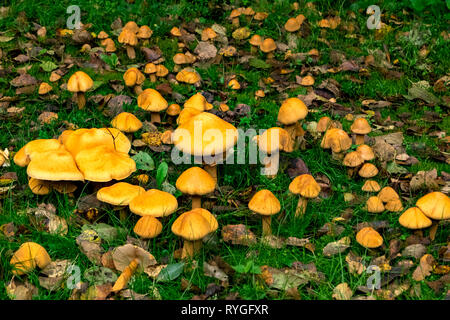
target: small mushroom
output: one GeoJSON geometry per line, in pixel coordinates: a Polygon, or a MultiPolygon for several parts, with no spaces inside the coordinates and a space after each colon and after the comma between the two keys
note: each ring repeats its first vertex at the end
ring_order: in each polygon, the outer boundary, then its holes
{"type": "Polygon", "coordinates": [[[127,52],[127,56],[132,60],[136,58],[136,55],[134,47],[138,44],[138,40],[137,33],[129,29],[124,27],[121,32],[118,38],[119,43],[120,43],[124,44],[127,52]]]}
{"type": "Polygon", "coordinates": [[[51,261],[51,259],[46,250],[46,249],[39,244],[34,242],[24,242],[19,248],[13,255],[10,261],[10,264],[13,268],[12,273],[15,275],[22,275],[28,273],[38,267],[43,270],[51,261]]]}
{"type": "Polygon", "coordinates": [[[321,147],[325,149],[332,149],[332,155],[333,159],[341,161],[344,157],[344,152],[350,148],[352,144],[352,140],[351,139],[346,132],[341,129],[335,128],[329,128],[325,133],[321,143],[321,147]]]}
{"type": "Polygon", "coordinates": [[[343,160],[343,164],[347,167],[349,167],[348,171],[348,175],[349,177],[353,177],[354,173],[363,162],[364,162],[360,156],[359,152],[353,151],[346,154],[343,160]]]}
{"type": "Polygon", "coordinates": [[[399,224],[406,228],[415,230],[427,228],[431,226],[432,224],[432,220],[431,220],[417,207],[413,207],[408,209],[399,217],[399,224]]]}
{"type": "Polygon", "coordinates": [[[365,118],[356,118],[351,126],[351,130],[356,136],[355,142],[358,145],[364,144],[364,139],[365,135],[371,132],[371,128],[369,123],[368,122],[365,118]]]}
{"type": "Polygon", "coordinates": [[[366,202],[366,207],[368,212],[373,213],[380,213],[384,211],[385,209],[385,208],[382,202],[379,197],[375,196],[371,196],[366,202]]]}
{"type": "Polygon", "coordinates": [[[364,178],[371,178],[377,175],[379,171],[378,170],[376,166],[370,163],[364,163],[358,172],[358,175],[364,178]]]}
{"type": "Polygon", "coordinates": [[[369,192],[377,192],[381,190],[381,188],[377,181],[371,180],[366,180],[362,188],[362,191],[369,192]]]}
{"type": "Polygon", "coordinates": [[[142,89],[141,84],[145,81],[145,77],[137,68],[133,67],[131,68],[130,68],[124,73],[123,77],[124,83],[125,81],[126,86],[133,88],[135,93],[138,95],[142,92],[142,89]]]}
{"type": "Polygon", "coordinates": [[[381,235],[374,229],[371,227],[366,227],[364,228],[363,228],[357,233],[356,238],[357,242],[362,246],[370,249],[380,247],[383,243],[383,239],[381,235]]]}
{"type": "Polygon", "coordinates": [[[284,125],[285,129],[288,133],[290,138],[288,150],[294,150],[298,144],[298,137],[303,138],[303,134],[298,134],[304,132],[299,121],[304,120],[308,113],[308,108],[301,99],[295,98],[289,98],[284,101],[281,106],[278,113],[278,121],[284,125]]]}
{"type": "Polygon", "coordinates": [[[129,204],[130,211],[138,215],[143,216],[164,217],[168,216],[175,212],[178,208],[178,203],[176,198],[172,194],[162,191],[155,189],[151,189],[141,194],[131,200],[129,204]]]}
{"type": "Polygon", "coordinates": [[[148,88],[143,91],[137,98],[138,106],[143,109],[151,112],[151,123],[160,123],[161,119],[160,112],[166,110],[168,106],[168,102],[164,98],[158,91],[154,89],[148,88]]]}
{"type": "Polygon", "coordinates": [[[92,88],[93,84],[93,80],[86,73],[82,71],[76,71],[69,79],[67,85],[67,89],[72,92],[76,95],[77,102],[79,109],[83,109],[86,103],[85,92],[92,88]]]}
{"type": "Polygon", "coordinates": [[[156,237],[161,233],[162,229],[162,225],[160,221],[154,217],[152,216],[142,216],[137,222],[133,230],[137,235],[144,239],[151,239],[156,237]]]}
{"type": "Polygon", "coordinates": [[[176,182],[176,187],[184,194],[190,195],[192,200],[192,209],[201,208],[201,197],[205,195],[214,191],[216,186],[216,182],[210,174],[204,170],[198,167],[191,167],[182,173],[178,178],[176,182]]]}
{"type": "Polygon", "coordinates": [[[202,246],[202,239],[209,234],[218,229],[218,223],[215,217],[207,210],[201,208],[197,208],[180,215],[174,222],[171,229],[174,234],[184,239],[184,245],[182,251],[182,258],[192,258],[195,254],[199,252],[202,246]]]}
{"type": "Polygon", "coordinates": [[[249,209],[253,212],[262,216],[262,232],[263,236],[272,235],[271,226],[271,216],[276,214],[280,212],[281,208],[280,202],[271,191],[265,189],[257,192],[251,199],[248,205],[249,209]]]}
{"type": "Polygon", "coordinates": [[[321,190],[321,188],[312,175],[308,174],[303,174],[298,176],[290,183],[289,187],[289,191],[293,194],[300,195],[295,214],[296,218],[302,216],[306,211],[308,199],[317,198],[321,190]]]}
{"type": "Polygon", "coordinates": [[[271,38],[267,38],[263,40],[259,47],[261,51],[267,54],[267,58],[273,58],[274,56],[273,52],[277,49],[277,47],[275,41],[271,38]]]}

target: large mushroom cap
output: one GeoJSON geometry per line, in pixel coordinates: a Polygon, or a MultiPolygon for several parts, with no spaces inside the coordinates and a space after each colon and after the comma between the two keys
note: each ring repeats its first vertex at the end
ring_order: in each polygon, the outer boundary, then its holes
{"type": "Polygon", "coordinates": [[[338,153],[348,150],[352,144],[352,140],[344,130],[336,128],[329,128],[326,132],[321,143],[321,147],[325,149],[331,148],[333,152],[338,153]]]}
{"type": "Polygon", "coordinates": [[[200,76],[194,69],[190,68],[184,68],[176,75],[176,79],[177,81],[186,83],[190,84],[194,84],[201,80],[200,76]]]}
{"type": "Polygon", "coordinates": [[[286,151],[288,147],[289,141],[289,135],[285,129],[277,127],[272,127],[262,133],[258,138],[258,146],[264,153],[271,154],[280,150],[282,151],[286,151]]]}
{"type": "Polygon", "coordinates": [[[254,212],[258,214],[268,216],[276,214],[281,210],[281,206],[279,201],[271,191],[265,189],[257,192],[251,199],[248,205],[249,209],[254,212]]]}
{"type": "Polygon", "coordinates": [[[203,112],[193,108],[184,108],[184,109],[180,111],[180,113],[177,118],[177,123],[178,125],[182,125],[184,123],[192,117],[201,113],[201,112],[203,112]]]}
{"type": "Polygon", "coordinates": [[[138,33],[139,31],[139,27],[136,22],[132,21],[127,22],[124,26],[123,29],[126,29],[134,33],[138,33]]]}
{"type": "Polygon", "coordinates": [[[57,150],[44,152],[35,155],[29,164],[27,170],[28,176],[35,179],[53,181],[83,181],[84,179],[83,175],[77,167],[74,159],[70,153],[62,148],[57,150]]]}
{"type": "Polygon", "coordinates": [[[169,215],[176,211],[178,207],[178,203],[176,198],[172,194],[162,191],[155,189],[150,189],[144,193],[132,199],[129,205],[130,211],[137,215],[144,216],[149,215],[155,217],[164,217],[169,215]]]}
{"type": "Polygon", "coordinates": [[[133,86],[142,84],[145,80],[145,76],[144,75],[141,71],[134,67],[130,68],[124,73],[123,78],[125,82],[126,85],[130,87],[133,86]]]}
{"type": "Polygon", "coordinates": [[[408,209],[399,217],[399,223],[404,227],[415,230],[418,229],[423,229],[431,226],[432,225],[432,221],[417,207],[413,207],[408,209]]]}
{"type": "Polygon", "coordinates": [[[111,122],[111,125],[115,128],[123,132],[125,132],[130,133],[135,132],[141,129],[143,125],[142,123],[136,116],[131,113],[126,112],[122,112],[116,116],[111,122]]]}
{"type": "Polygon", "coordinates": [[[133,198],[145,192],[145,189],[139,186],[123,182],[119,182],[110,186],[101,188],[97,193],[97,199],[103,202],[111,204],[117,206],[127,206],[133,198]]]}
{"type": "Polygon", "coordinates": [[[254,35],[250,38],[249,43],[254,46],[260,46],[262,44],[263,40],[263,39],[260,35],[256,35],[256,34],[254,35]]]}
{"type": "Polygon", "coordinates": [[[14,267],[13,271],[12,271],[14,275],[22,275],[31,271],[36,268],[36,266],[42,269],[46,267],[51,261],[51,259],[47,252],[45,248],[38,244],[33,242],[24,242],[20,247],[14,254],[9,263],[14,267]]]}
{"type": "Polygon", "coordinates": [[[363,228],[357,233],[356,238],[357,242],[361,245],[366,248],[376,248],[382,245],[383,243],[383,239],[381,235],[374,229],[371,227],[367,227],[363,228]]]}
{"type": "Polygon", "coordinates": [[[140,27],[137,33],[137,37],[141,39],[146,39],[150,38],[153,33],[153,31],[146,25],[144,25],[140,27]]]}
{"type": "Polygon", "coordinates": [[[289,98],[284,101],[281,106],[278,113],[278,119],[282,124],[287,125],[293,124],[300,120],[304,119],[308,113],[308,109],[302,100],[295,98],[289,98]]]}
{"type": "Polygon", "coordinates": [[[416,206],[420,208],[425,215],[432,219],[441,220],[450,219],[450,198],[441,192],[432,192],[422,197],[417,201],[416,206]]]}
{"type": "Polygon", "coordinates": [[[298,176],[290,183],[289,187],[289,191],[294,194],[298,194],[306,198],[315,198],[319,195],[321,188],[319,184],[315,180],[313,176],[309,174],[303,174],[298,176]]]}
{"type": "Polygon", "coordinates": [[[201,196],[212,192],[215,190],[216,182],[208,172],[199,167],[191,167],[182,173],[178,178],[176,182],[176,188],[184,194],[193,195],[197,195],[201,196]]]}
{"type": "Polygon", "coordinates": [[[356,118],[351,126],[351,131],[356,134],[367,134],[371,132],[371,128],[369,123],[368,122],[365,118],[356,118]]]}
{"type": "Polygon", "coordinates": [[[348,167],[357,167],[363,163],[363,161],[358,152],[354,151],[353,151],[346,154],[343,161],[343,164],[348,167]]]}
{"type": "Polygon", "coordinates": [[[362,191],[371,192],[377,192],[381,190],[381,188],[377,181],[371,180],[366,180],[362,188],[362,191]]]}
{"type": "Polygon", "coordinates": [[[104,146],[109,148],[109,149],[124,153],[128,153],[131,148],[131,144],[128,138],[119,130],[115,128],[103,128],[99,129],[95,128],[87,129],[82,128],[71,133],[64,142],[64,147],[75,157],[80,151],[99,146],[104,146]]]}
{"type": "Polygon", "coordinates": [[[113,150],[107,146],[101,145],[96,147],[80,151],[76,156],[75,160],[80,170],[83,174],[86,180],[97,182],[107,182],[113,180],[123,180],[132,174],[136,169],[136,163],[125,153],[113,150]]]}
{"type": "Polygon", "coordinates": [[[149,88],[144,90],[144,91],[140,93],[137,99],[138,105],[141,108],[147,111],[155,112],[159,112],[164,110],[168,108],[168,103],[160,93],[154,89],[149,88]]]}
{"type": "Polygon", "coordinates": [[[16,165],[23,167],[27,166],[30,162],[34,155],[35,155],[49,151],[55,151],[62,148],[61,143],[56,139],[38,139],[29,142],[20,149],[15,155],[13,159],[16,165]]]}
{"type": "Polygon", "coordinates": [[[238,131],[233,125],[225,121],[213,114],[208,112],[203,112],[194,116],[193,116],[178,126],[178,127],[173,134],[173,142],[178,149],[186,153],[197,156],[210,156],[224,153],[236,144],[238,137],[238,131]]]}
{"type": "Polygon", "coordinates": [[[207,107],[207,101],[205,97],[200,93],[196,93],[196,94],[190,97],[184,104],[184,108],[192,108],[201,111],[205,111],[207,107]]]}
{"type": "Polygon", "coordinates": [[[218,223],[216,219],[209,211],[202,208],[197,208],[190,211],[184,213],[179,216],[174,222],[171,229],[174,234],[181,237],[186,240],[193,241],[199,240],[203,238],[210,233],[215,231],[218,227],[218,223]]]}
{"type": "Polygon", "coordinates": [[[288,19],[284,26],[285,30],[289,32],[294,32],[300,29],[301,24],[299,20],[295,18],[292,18],[288,19]]]}
{"type": "Polygon", "coordinates": [[[160,234],[162,230],[162,225],[160,221],[159,220],[152,216],[142,216],[138,221],[135,226],[133,230],[136,234],[145,239],[149,239],[154,238],[160,234]]]}
{"type": "Polygon", "coordinates": [[[93,81],[85,72],[81,71],[76,71],[69,79],[67,85],[67,89],[72,92],[85,92],[89,90],[93,85],[93,81]]]}
{"type": "Polygon", "coordinates": [[[119,43],[125,44],[131,46],[136,46],[138,42],[137,32],[133,32],[133,31],[127,28],[123,28],[118,38],[119,43]]]}

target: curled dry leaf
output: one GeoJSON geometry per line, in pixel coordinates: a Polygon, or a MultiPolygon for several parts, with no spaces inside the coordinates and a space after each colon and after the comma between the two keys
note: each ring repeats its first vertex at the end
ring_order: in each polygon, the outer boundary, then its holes
{"type": "Polygon", "coordinates": [[[324,256],[330,257],[337,254],[344,252],[350,245],[351,241],[349,237],[344,237],[337,241],[328,243],[324,248],[323,251],[324,256]]]}
{"type": "Polygon", "coordinates": [[[412,275],[413,279],[417,281],[420,281],[424,280],[427,276],[431,275],[431,272],[436,264],[436,262],[434,258],[431,254],[426,254],[421,257],[419,265],[415,270],[412,275]]]}
{"type": "Polygon", "coordinates": [[[341,283],[334,288],[333,293],[332,295],[333,299],[340,300],[350,300],[353,295],[353,293],[347,283],[341,283]]]}
{"type": "Polygon", "coordinates": [[[222,237],[225,242],[230,242],[233,244],[250,246],[251,245],[256,244],[257,240],[255,234],[248,230],[246,226],[242,224],[237,225],[227,225],[222,228],[222,237]]]}

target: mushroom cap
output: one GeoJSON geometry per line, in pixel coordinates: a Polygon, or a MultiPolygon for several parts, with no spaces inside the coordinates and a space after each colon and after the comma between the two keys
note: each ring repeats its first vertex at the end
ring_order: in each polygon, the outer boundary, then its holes
{"type": "Polygon", "coordinates": [[[399,217],[399,223],[404,227],[415,230],[418,229],[423,229],[431,226],[432,225],[432,221],[417,207],[413,207],[408,209],[399,217]]]}
{"type": "Polygon", "coordinates": [[[181,110],[181,109],[180,105],[176,104],[172,104],[170,105],[169,105],[166,111],[166,113],[170,116],[178,116],[180,114],[181,110]]]}
{"type": "Polygon", "coordinates": [[[240,16],[242,12],[243,11],[239,9],[241,8],[236,8],[238,9],[233,9],[230,14],[229,19],[232,19],[240,16]]]}
{"type": "Polygon", "coordinates": [[[268,13],[264,12],[256,12],[254,16],[254,18],[256,21],[260,21],[264,20],[268,17],[268,13]]]}
{"type": "Polygon", "coordinates": [[[138,38],[136,32],[133,32],[132,30],[125,28],[123,28],[118,38],[119,43],[125,44],[131,46],[136,46],[138,42],[138,38]]]}
{"type": "Polygon", "coordinates": [[[285,151],[288,146],[290,137],[286,130],[282,128],[278,127],[274,127],[268,129],[261,134],[258,138],[258,146],[263,152],[267,154],[271,154],[276,152],[280,150],[285,151]]]}
{"type": "MultiPolygon", "coordinates": [[[[364,178],[370,178],[376,176],[378,173],[379,172],[376,166],[370,163],[365,163],[361,168],[358,173],[359,175],[360,176],[364,178]]],[[[359,155],[361,154],[359,153],[358,153],[359,155]]]]}
{"type": "Polygon", "coordinates": [[[135,132],[141,129],[143,125],[142,123],[136,116],[131,113],[126,112],[122,112],[116,116],[111,122],[111,125],[115,128],[123,132],[125,132],[130,133],[135,132]]]}
{"type": "Polygon", "coordinates": [[[173,61],[174,63],[179,65],[183,64],[187,64],[191,63],[191,60],[183,53],[178,53],[173,56],[173,61]]]}
{"type": "Polygon", "coordinates": [[[383,243],[383,239],[381,235],[374,229],[371,227],[367,227],[363,228],[357,233],[356,238],[357,242],[361,245],[366,248],[376,248],[382,245],[383,243]]]}
{"type": "Polygon", "coordinates": [[[116,151],[107,146],[102,145],[83,150],[78,153],[75,158],[77,164],[80,170],[83,174],[86,180],[97,182],[107,182],[113,180],[122,180],[126,178],[136,171],[136,164],[133,159],[130,158],[127,153],[116,151]]]}
{"type": "Polygon", "coordinates": [[[343,161],[343,164],[348,167],[356,167],[360,166],[363,162],[363,161],[361,158],[359,153],[355,151],[353,151],[346,154],[343,161]]]}
{"type": "Polygon", "coordinates": [[[125,82],[126,85],[129,86],[139,85],[143,83],[145,79],[145,78],[144,74],[135,67],[131,67],[133,68],[130,68],[124,73],[123,78],[125,82]]]}
{"type": "Polygon", "coordinates": [[[137,196],[144,193],[145,189],[139,186],[130,184],[125,182],[118,182],[113,185],[106,187],[101,188],[97,193],[97,200],[116,206],[125,206],[129,205],[130,201],[137,196]]]}
{"type": "Polygon", "coordinates": [[[62,132],[58,138],[58,141],[62,144],[64,144],[69,136],[75,131],[73,130],[67,129],[62,132]]]}
{"type": "Polygon", "coordinates": [[[375,196],[371,196],[366,202],[367,210],[368,212],[375,213],[380,213],[384,211],[385,209],[385,208],[382,201],[381,201],[379,197],[375,196]]]}
{"type": "Polygon", "coordinates": [[[316,127],[317,132],[322,132],[320,133],[326,132],[331,125],[332,121],[330,117],[325,116],[320,118],[317,124],[317,129],[316,127]]]}
{"type": "Polygon", "coordinates": [[[393,199],[395,200],[388,201],[385,205],[385,209],[391,212],[399,212],[403,210],[403,206],[401,200],[399,199],[393,199]]]}
{"type": "Polygon", "coordinates": [[[356,150],[364,161],[370,161],[374,159],[375,157],[375,155],[372,148],[369,146],[365,144],[362,144],[358,146],[356,150]]]}
{"type": "Polygon", "coordinates": [[[344,130],[336,128],[331,128],[326,131],[321,143],[321,147],[325,149],[331,148],[333,152],[338,153],[342,152],[349,149],[352,144],[352,140],[344,130]]]}
{"type": "Polygon", "coordinates": [[[144,68],[144,73],[149,74],[156,73],[157,71],[156,65],[153,63],[147,63],[144,68]]]}
{"type": "Polygon", "coordinates": [[[150,38],[153,32],[147,25],[144,25],[140,27],[137,33],[137,37],[141,39],[146,39],[150,38]]]}
{"type": "Polygon", "coordinates": [[[288,19],[284,26],[285,30],[289,32],[294,32],[300,29],[301,24],[300,21],[295,18],[292,18],[288,19]]]}
{"type": "Polygon", "coordinates": [[[148,88],[141,92],[137,98],[138,106],[143,109],[147,111],[154,112],[159,112],[164,110],[168,108],[168,103],[164,98],[158,91],[154,89],[148,88]]]}
{"type": "Polygon", "coordinates": [[[183,108],[177,118],[177,124],[180,125],[184,123],[192,117],[201,113],[201,112],[203,112],[193,108],[183,108]]]}
{"type": "Polygon", "coordinates": [[[263,40],[263,38],[259,35],[256,34],[254,35],[249,39],[249,43],[254,46],[260,46],[262,44],[263,40]]]}
{"type": "Polygon", "coordinates": [[[112,150],[115,150],[127,154],[131,148],[131,144],[128,138],[119,130],[115,128],[99,128],[101,129],[94,128],[88,129],[82,128],[74,131],[70,134],[64,142],[65,149],[71,153],[75,157],[81,151],[99,146],[105,146],[112,150]]]}
{"type": "Polygon", "coordinates": [[[72,155],[67,151],[63,149],[57,149],[59,150],[49,151],[37,154],[33,158],[30,162],[27,168],[27,173],[29,177],[41,180],[56,181],[83,181],[84,179],[83,175],[78,168],[72,155]]]}
{"type": "Polygon", "coordinates": [[[107,38],[109,38],[109,36],[106,32],[102,30],[102,32],[101,30],[97,36],[98,39],[103,40],[107,38]]]}
{"type": "Polygon", "coordinates": [[[251,199],[248,204],[249,209],[254,212],[258,214],[266,216],[270,216],[276,214],[280,212],[281,208],[280,202],[272,192],[266,189],[257,192],[251,199]]]}
{"type": "Polygon", "coordinates": [[[69,79],[67,85],[67,89],[72,92],[85,92],[89,90],[93,85],[93,81],[90,77],[89,75],[82,71],[76,71],[69,79]]]}
{"type": "Polygon", "coordinates": [[[130,211],[137,215],[144,216],[149,215],[155,217],[161,217],[168,216],[177,210],[178,206],[177,200],[172,194],[162,191],[155,189],[150,189],[144,193],[132,199],[129,205],[130,211]]]}
{"type": "Polygon", "coordinates": [[[38,154],[49,151],[55,151],[62,148],[61,143],[56,139],[36,139],[38,140],[33,140],[29,142],[20,149],[15,155],[13,159],[15,164],[19,166],[24,167],[28,165],[33,157],[38,154]]]}
{"type": "Polygon", "coordinates": [[[136,234],[142,238],[147,239],[149,239],[157,237],[161,232],[163,227],[160,221],[159,220],[152,216],[142,216],[137,222],[133,230],[136,234]]]}
{"type": "Polygon", "coordinates": [[[211,113],[207,112],[203,112],[191,117],[177,127],[173,134],[173,142],[178,149],[186,153],[197,156],[207,156],[221,154],[231,148],[237,143],[238,135],[237,129],[231,124],[211,113]]]}
{"type": "Polygon", "coordinates": [[[287,125],[293,124],[300,120],[304,119],[308,113],[308,109],[302,100],[294,97],[293,98],[289,98],[284,101],[281,106],[278,113],[278,119],[282,124],[287,125]]]}
{"type": "Polygon", "coordinates": [[[122,272],[134,259],[138,259],[140,268],[146,269],[148,267],[156,264],[157,262],[153,255],[148,252],[142,248],[138,246],[131,244],[127,244],[122,246],[115,248],[112,253],[112,258],[114,266],[117,270],[122,272]]]}
{"type": "Polygon", "coordinates": [[[215,231],[218,227],[218,223],[216,219],[208,210],[201,208],[197,208],[190,211],[186,212],[182,214],[176,219],[172,225],[171,229],[174,234],[186,240],[190,241],[194,241],[199,240],[203,238],[210,233],[215,231]]]}
{"type": "Polygon", "coordinates": [[[176,79],[177,81],[186,83],[190,84],[194,84],[201,80],[200,76],[194,69],[190,68],[184,68],[176,75],[176,79]]]}
{"type": "Polygon", "coordinates": [[[227,86],[232,89],[237,90],[241,88],[241,85],[239,83],[236,79],[231,79],[233,80],[230,80],[227,86]]]}
{"type": "Polygon", "coordinates": [[[391,187],[387,186],[388,187],[384,187],[379,193],[378,196],[383,203],[386,203],[390,201],[400,199],[400,198],[396,191],[391,187]]]}
{"type": "Polygon", "coordinates": [[[356,134],[367,134],[371,132],[371,128],[369,123],[368,122],[365,118],[356,118],[351,126],[351,131],[356,134]]]}
{"type": "Polygon", "coordinates": [[[184,106],[184,108],[192,108],[201,111],[205,111],[207,102],[206,98],[199,92],[190,97],[189,99],[185,101],[184,106]]]}
{"type": "Polygon", "coordinates": [[[101,45],[105,47],[105,51],[108,52],[114,52],[116,51],[116,47],[114,41],[112,39],[108,38],[101,41],[101,45]]]}
{"type": "Polygon", "coordinates": [[[165,77],[169,72],[169,71],[164,65],[158,64],[160,65],[156,65],[156,76],[159,77],[165,77]]]}
{"type": "Polygon", "coordinates": [[[178,178],[176,182],[176,188],[184,194],[201,196],[212,192],[215,190],[216,182],[208,172],[203,169],[199,167],[191,167],[182,173],[178,178]]]}
{"type": "Polygon", "coordinates": [[[12,272],[15,275],[22,275],[31,271],[37,267],[41,269],[45,268],[51,261],[51,259],[47,252],[45,248],[38,244],[34,242],[24,242],[14,254],[11,259],[10,262],[14,269],[12,272]]]}
{"type": "Polygon", "coordinates": [[[171,35],[178,37],[182,36],[181,35],[181,32],[179,28],[177,27],[173,27],[170,31],[171,35]]]}
{"type": "Polygon", "coordinates": [[[49,182],[48,181],[31,178],[30,178],[28,182],[29,187],[32,192],[33,193],[37,195],[46,195],[50,193],[51,191],[51,186],[49,182]]]}
{"type": "Polygon", "coordinates": [[[298,194],[306,198],[315,198],[320,194],[321,188],[312,175],[308,174],[303,174],[298,176],[290,183],[289,187],[289,191],[294,194],[298,194]]]}
{"type": "Polygon", "coordinates": [[[259,49],[265,53],[268,53],[276,50],[277,47],[274,40],[271,38],[267,38],[263,40],[259,47],[261,48],[259,49]]]}
{"type": "Polygon", "coordinates": [[[131,32],[136,33],[139,31],[139,28],[136,22],[132,21],[128,21],[130,22],[127,22],[123,28],[124,29],[130,30],[131,32]]]}
{"type": "Polygon", "coordinates": [[[201,37],[202,41],[206,41],[210,39],[213,39],[217,37],[217,33],[211,28],[209,26],[202,31],[202,33],[201,37]]]}
{"type": "Polygon", "coordinates": [[[362,191],[371,192],[377,192],[381,190],[381,188],[377,181],[371,180],[366,180],[362,188],[362,191]]]}
{"type": "Polygon", "coordinates": [[[425,215],[432,219],[437,220],[441,220],[450,219],[450,198],[441,192],[432,192],[422,197],[417,201],[416,206],[420,208],[425,215]]]}

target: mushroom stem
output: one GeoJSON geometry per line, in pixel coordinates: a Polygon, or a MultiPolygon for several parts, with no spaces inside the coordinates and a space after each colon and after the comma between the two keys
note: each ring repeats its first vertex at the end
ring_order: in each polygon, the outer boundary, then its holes
{"type": "Polygon", "coordinates": [[[77,104],[79,108],[79,110],[82,110],[85,106],[86,102],[86,98],[85,97],[84,92],[79,92],[77,93],[76,94],[77,104]]]}
{"type": "Polygon", "coordinates": [[[159,112],[151,112],[151,122],[154,123],[161,123],[161,119],[160,114],[159,112]]]}
{"type": "Polygon", "coordinates": [[[262,235],[265,236],[270,235],[272,234],[271,229],[271,216],[269,215],[267,216],[262,216],[262,235]]]}
{"type": "Polygon", "coordinates": [[[294,145],[296,140],[297,134],[296,124],[295,123],[290,125],[285,126],[285,130],[286,130],[289,136],[289,140],[285,149],[286,152],[292,152],[294,149],[294,145]]]}
{"type": "Polygon", "coordinates": [[[122,207],[119,212],[119,217],[121,222],[124,222],[126,220],[127,216],[127,214],[126,207],[122,207]]]}
{"type": "Polygon", "coordinates": [[[204,166],[204,170],[208,172],[214,180],[216,182],[216,186],[218,181],[217,172],[217,165],[215,164],[206,164],[205,162],[204,166]]]}
{"type": "Polygon", "coordinates": [[[274,153],[270,154],[272,155],[266,157],[264,161],[265,171],[265,176],[270,179],[274,179],[277,175],[277,174],[279,167],[279,154],[278,156],[274,153]]]}
{"type": "Polygon", "coordinates": [[[433,241],[435,238],[439,224],[437,220],[432,220],[432,224],[430,228],[429,236],[431,241],[433,241]]]}
{"type": "Polygon", "coordinates": [[[132,58],[132,60],[136,58],[136,54],[134,48],[134,47],[127,45],[126,46],[127,55],[131,60],[132,58]]]}
{"type": "Polygon", "coordinates": [[[302,197],[300,197],[298,201],[297,207],[295,213],[295,217],[300,217],[306,212],[307,204],[308,202],[306,198],[302,197]]]}
{"type": "Polygon", "coordinates": [[[344,152],[339,152],[341,153],[333,152],[332,150],[332,158],[335,160],[343,162],[341,161],[343,160],[345,155],[344,152]]]}
{"type": "Polygon", "coordinates": [[[202,240],[188,241],[190,240],[184,240],[184,245],[182,251],[182,258],[192,258],[195,254],[199,252],[202,247],[202,240]]]}
{"type": "Polygon", "coordinates": [[[273,59],[274,58],[274,54],[271,52],[269,53],[267,53],[267,59],[273,59]]]}
{"type": "Polygon", "coordinates": [[[157,81],[156,75],[154,74],[150,74],[149,79],[151,83],[152,81],[152,83],[157,81]]]}
{"type": "Polygon", "coordinates": [[[141,86],[142,85],[135,85],[134,87],[134,91],[136,95],[140,95],[141,94],[143,90],[141,86]]]}
{"type": "Polygon", "coordinates": [[[119,277],[116,281],[112,289],[113,292],[116,292],[122,290],[127,284],[135,272],[139,264],[139,260],[136,258],[132,260],[128,266],[124,268],[124,269],[119,277]]]}
{"type": "Polygon", "coordinates": [[[365,140],[364,142],[365,138],[365,135],[357,134],[355,136],[355,141],[356,145],[359,145],[364,144],[365,140]]]}
{"type": "Polygon", "coordinates": [[[201,196],[192,196],[192,209],[201,208],[201,196]]]}

